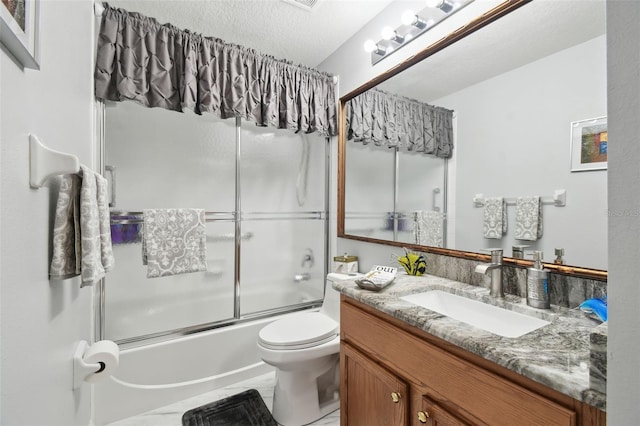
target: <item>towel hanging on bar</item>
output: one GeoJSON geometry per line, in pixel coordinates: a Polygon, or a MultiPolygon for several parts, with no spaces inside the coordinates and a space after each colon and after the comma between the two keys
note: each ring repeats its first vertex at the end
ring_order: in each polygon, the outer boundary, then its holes
{"type": "Polygon", "coordinates": [[[82,286],[96,282],[105,276],[114,266],[109,220],[107,180],[82,164],[79,173],[63,175],[56,208],[53,232],[53,252],[50,273],[50,279],[64,279],[79,275],[81,276],[82,286]]]}
{"type": "Polygon", "coordinates": [[[542,213],[541,198],[538,196],[525,196],[517,198],[516,203],[515,238],[519,240],[535,241],[542,237],[543,230],[542,213]]]}
{"type": "Polygon", "coordinates": [[[443,212],[429,211],[416,211],[414,215],[414,238],[416,244],[438,247],[443,247],[444,243],[444,224],[445,216],[443,212]]]}
{"type": "Polygon", "coordinates": [[[205,213],[204,209],[193,209],[179,208],[177,209],[147,209],[143,211],[144,219],[142,251],[143,249],[143,264],[147,266],[147,278],[154,278],[179,274],[207,271],[206,256],[206,246],[205,213]]]}
{"type": "Polygon", "coordinates": [[[483,232],[484,238],[491,239],[500,239],[507,233],[507,211],[505,198],[501,197],[489,197],[484,200],[483,221],[483,232]]]}

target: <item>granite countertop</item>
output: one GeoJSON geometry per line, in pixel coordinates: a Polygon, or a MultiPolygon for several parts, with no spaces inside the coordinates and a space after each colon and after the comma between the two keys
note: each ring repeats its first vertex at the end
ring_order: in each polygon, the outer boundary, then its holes
{"type": "Polygon", "coordinates": [[[506,295],[504,299],[490,298],[488,289],[429,275],[414,277],[399,272],[394,282],[378,292],[361,289],[351,280],[334,282],[333,287],[341,293],[464,349],[578,400],[606,411],[606,394],[590,388],[590,335],[601,323],[587,317],[579,310],[553,306],[548,311],[527,306],[525,299],[514,295],[506,295]],[[518,338],[507,338],[488,332],[403,300],[399,297],[429,290],[442,290],[546,320],[552,323],[518,338]]]}

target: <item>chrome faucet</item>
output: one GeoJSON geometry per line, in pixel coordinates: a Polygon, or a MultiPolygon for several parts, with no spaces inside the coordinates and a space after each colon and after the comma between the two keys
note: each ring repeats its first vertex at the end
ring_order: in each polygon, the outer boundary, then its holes
{"type": "Polygon", "coordinates": [[[304,272],[304,273],[294,275],[294,282],[298,282],[310,280],[311,277],[309,273],[308,272],[304,272]]]}
{"type": "Polygon", "coordinates": [[[491,263],[482,263],[476,266],[475,271],[476,273],[487,274],[490,270],[491,276],[490,296],[498,298],[503,298],[504,296],[502,284],[502,271],[503,249],[490,249],[491,253],[491,263]]]}

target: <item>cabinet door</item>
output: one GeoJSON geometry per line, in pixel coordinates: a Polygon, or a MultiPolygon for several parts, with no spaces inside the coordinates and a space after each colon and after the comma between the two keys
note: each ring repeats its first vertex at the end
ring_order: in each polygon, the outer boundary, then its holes
{"type": "Polygon", "coordinates": [[[421,409],[417,414],[418,423],[430,426],[467,426],[470,424],[457,417],[443,408],[427,397],[423,395],[421,409]]]}
{"type": "Polygon", "coordinates": [[[347,344],[343,344],[341,350],[342,381],[341,426],[403,426],[408,424],[407,412],[409,403],[409,388],[407,384],[379,365],[373,362],[347,344]]]}

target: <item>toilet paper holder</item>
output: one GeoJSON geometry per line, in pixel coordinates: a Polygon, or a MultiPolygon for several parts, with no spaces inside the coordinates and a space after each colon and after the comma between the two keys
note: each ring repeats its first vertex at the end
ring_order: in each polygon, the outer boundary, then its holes
{"type": "MultiPolygon", "coordinates": [[[[73,357],[73,389],[79,388],[83,382],[95,382],[111,375],[111,371],[106,372],[107,367],[106,363],[101,361],[95,362],[86,362],[85,357],[89,350],[90,346],[87,341],[83,340],[77,344],[73,357]],[[99,374],[104,372],[107,374],[99,374]]],[[[103,341],[97,342],[94,345],[106,344],[115,347],[116,353],[115,365],[110,367],[116,368],[118,362],[117,355],[117,346],[115,343],[108,341],[103,341]]]]}

